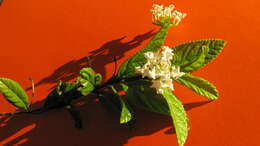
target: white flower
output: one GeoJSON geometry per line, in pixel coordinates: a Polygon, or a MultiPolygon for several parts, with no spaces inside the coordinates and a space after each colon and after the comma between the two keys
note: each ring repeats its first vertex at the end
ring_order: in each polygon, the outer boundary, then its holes
{"type": "Polygon", "coordinates": [[[151,59],[149,60],[154,59],[155,55],[155,54],[151,52],[148,52],[144,54],[144,55],[146,59],[151,59]]]}
{"type": "Polygon", "coordinates": [[[173,83],[173,79],[175,79],[184,75],[184,73],[180,71],[180,67],[171,65],[171,61],[173,57],[172,49],[166,46],[164,46],[157,52],[146,52],[143,56],[147,59],[147,63],[141,67],[136,67],[136,72],[142,75],[143,79],[144,77],[148,77],[150,79],[152,79],[152,83],[151,87],[156,89],[158,93],[162,93],[163,89],[163,88],[167,88],[171,90],[174,90],[173,83]]]}
{"type": "Polygon", "coordinates": [[[171,17],[172,15],[172,11],[173,11],[175,7],[172,3],[171,5],[168,6],[170,7],[165,7],[163,11],[164,16],[167,17],[171,17]]]}
{"type": "Polygon", "coordinates": [[[178,25],[182,19],[183,19],[188,15],[186,13],[182,13],[176,10],[174,10],[172,14],[173,18],[172,16],[173,20],[173,23],[176,25],[178,25]]]}
{"type": "Polygon", "coordinates": [[[163,86],[164,88],[168,88],[172,90],[174,90],[174,88],[173,88],[173,80],[170,78],[164,81],[164,86],[163,86]],[[164,86],[165,86],[165,87],[164,86]]]}
{"type": "Polygon", "coordinates": [[[174,78],[178,78],[184,75],[186,73],[180,72],[180,67],[178,66],[173,66],[172,68],[171,77],[174,78]]]}
{"type": "Polygon", "coordinates": [[[161,94],[163,92],[163,88],[167,88],[171,90],[174,90],[173,85],[173,80],[170,78],[166,79],[168,80],[162,80],[158,79],[156,80],[152,80],[152,84],[151,87],[156,89],[157,93],[161,94]]]}
{"type": "Polygon", "coordinates": [[[153,80],[152,83],[151,87],[156,89],[157,93],[161,93],[160,94],[163,92],[162,85],[163,85],[161,81],[159,80],[153,80]]]}
{"type": "Polygon", "coordinates": [[[164,6],[162,5],[155,4],[152,6],[153,8],[151,11],[154,17],[154,19],[159,19],[162,15],[163,17],[163,14],[164,6]]]}
{"type": "Polygon", "coordinates": [[[162,53],[162,60],[171,60],[173,55],[175,54],[172,53],[172,49],[171,49],[167,46],[163,46],[162,49],[163,50],[162,53]]]}
{"type": "Polygon", "coordinates": [[[155,79],[156,79],[157,74],[156,73],[155,67],[153,68],[152,69],[148,71],[148,76],[147,74],[148,78],[155,79]]]}
{"type": "Polygon", "coordinates": [[[179,24],[182,19],[186,17],[187,14],[186,13],[182,13],[176,10],[174,10],[175,6],[172,4],[167,7],[162,6],[164,5],[153,4],[151,11],[152,13],[152,19],[153,23],[158,24],[156,25],[161,25],[163,19],[170,19],[170,20],[176,27],[179,24]]]}

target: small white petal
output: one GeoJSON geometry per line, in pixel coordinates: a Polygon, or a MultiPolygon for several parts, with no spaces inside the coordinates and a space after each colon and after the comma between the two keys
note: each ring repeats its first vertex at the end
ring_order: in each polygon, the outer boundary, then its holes
{"type": "Polygon", "coordinates": [[[156,71],[154,67],[153,69],[148,71],[148,77],[151,79],[156,79],[156,71]]]}
{"type": "Polygon", "coordinates": [[[154,59],[155,56],[153,52],[148,52],[144,54],[145,58],[149,60],[154,59]]]}
{"type": "Polygon", "coordinates": [[[162,18],[169,17],[172,21],[174,25],[178,25],[183,18],[186,17],[187,14],[186,13],[182,13],[176,10],[174,10],[175,6],[172,4],[167,7],[165,7],[162,5],[154,4],[152,7],[151,11],[153,16],[152,17],[152,21],[156,24],[162,23],[161,22],[162,18]]]}
{"type": "Polygon", "coordinates": [[[172,70],[171,74],[172,78],[178,78],[184,75],[186,73],[180,72],[180,67],[178,66],[174,66],[173,68],[172,66],[172,70]]]}

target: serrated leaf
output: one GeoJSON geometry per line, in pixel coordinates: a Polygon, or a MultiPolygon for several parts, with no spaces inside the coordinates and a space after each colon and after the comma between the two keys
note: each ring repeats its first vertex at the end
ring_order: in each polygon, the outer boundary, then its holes
{"type": "Polygon", "coordinates": [[[174,58],[172,61],[173,64],[181,67],[181,71],[186,72],[192,72],[205,65],[215,58],[221,51],[223,47],[224,47],[226,43],[224,40],[218,39],[210,39],[206,40],[201,40],[189,42],[178,45],[173,48],[174,58]],[[193,62],[198,59],[199,58],[200,63],[197,62],[195,67],[188,68],[188,64],[194,65],[193,62]],[[204,57],[200,52],[204,50],[204,57]],[[203,61],[202,57],[205,60],[203,61]]]}
{"type": "Polygon", "coordinates": [[[181,84],[187,87],[198,94],[209,98],[209,99],[213,100],[217,99],[219,95],[216,87],[212,84],[206,80],[198,77],[193,76],[190,74],[185,74],[185,75],[177,79],[176,81],[181,84]]]}
{"type": "Polygon", "coordinates": [[[166,89],[164,89],[163,93],[162,93],[168,104],[170,111],[171,116],[173,121],[173,125],[174,125],[178,142],[179,146],[183,146],[186,141],[188,134],[188,119],[184,108],[182,104],[174,94],[166,89]]]}
{"type": "Polygon", "coordinates": [[[135,67],[139,66],[143,66],[146,62],[146,60],[144,56],[144,53],[151,51],[154,52],[159,50],[163,44],[169,28],[170,28],[170,26],[169,24],[161,27],[161,28],[153,38],[147,45],[146,47],[127,60],[120,66],[117,76],[119,78],[123,78],[130,77],[135,75],[135,67]]]}
{"type": "Polygon", "coordinates": [[[163,97],[162,96],[162,95],[157,94],[156,90],[150,87],[151,84],[150,81],[144,80],[137,80],[139,81],[134,81],[126,83],[128,86],[128,90],[126,91],[127,99],[131,105],[134,105],[141,108],[146,110],[149,111],[166,115],[170,115],[167,103],[163,97]]]}
{"type": "Polygon", "coordinates": [[[16,82],[10,79],[4,78],[0,78],[0,92],[2,93],[6,100],[7,100],[12,104],[17,107],[22,108],[26,110],[28,110],[29,106],[29,100],[27,95],[21,86],[16,82]]]}
{"type": "Polygon", "coordinates": [[[187,60],[182,64],[180,66],[180,71],[183,72],[192,72],[198,69],[203,66],[204,66],[205,58],[207,51],[208,53],[209,48],[206,46],[202,46],[201,50],[200,48],[196,55],[190,55],[194,57],[188,57],[186,58],[191,58],[191,60],[185,59],[183,60],[187,60]]]}

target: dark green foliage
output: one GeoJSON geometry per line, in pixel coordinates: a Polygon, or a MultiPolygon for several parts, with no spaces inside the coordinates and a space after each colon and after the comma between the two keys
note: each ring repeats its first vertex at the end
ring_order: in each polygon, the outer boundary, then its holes
{"type": "Polygon", "coordinates": [[[118,96],[113,93],[102,93],[104,94],[100,94],[98,97],[100,102],[107,111],[114,113],[118,115],[120,115],[121,111],[121,104],[119,99],[118,96]]]}
{"type": "Polygon", "coordinates": [[[129,82],[124,85],[125,87],[126,85],[128,86],[128,90],[126,90],[126,93],[128,97],[127,99],[129,102],[131,104],[141,108],[149,111],[167,115],[170,115],[168,107],[166,102],[162,95],[156,93],[156,90],[150,87],[151,83],[149,80],[139,80],[137,81],[129,82]]]}

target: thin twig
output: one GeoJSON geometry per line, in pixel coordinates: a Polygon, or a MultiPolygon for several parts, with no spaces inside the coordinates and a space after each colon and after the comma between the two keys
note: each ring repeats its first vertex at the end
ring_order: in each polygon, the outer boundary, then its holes
{"type": "Polygon", "coordinates": [[[36,96],[35,95],[35,90],[34,81],[30,76],[29,80],[31,81],[32,87],[32,97],[36,96]]]}
{"type": "Polygon", "coordinates": [[[87,56],[86,57],[88,64],[89,67],[92,67],[92,63],[90,58],[91,57],[87,56]]]}
{"type": "Polygon", "coordinates": [[[21,111],[6,113],[0,113],[0,116],[9,116],[21,114],[39,114],[43,112],[48,111],[41,108],[38,109],[27,111],[21,111]]]}
{"type": "MultiPolygon", "coordinates": [[[[96,89],[92,92],[94,93],[98,95],[99,95],[99,90],[103,88],[111,85],[116,84],[120,82],[129,82],[138,80],[142,79],[142,76],[138,75],[139,76],[128,77],[130,78],[120,79],[114,80],[114,82],[113,83],[109,82],[107,82],[101,85],[96,87],[96,89]]],[[[56,109],[55,108],[47,109],[44,108],[40,108],[38,109],[26,111],[21,111],[6,113],[0,113],[0,116],[9,116],[21,114],[40,114],[48,111],[52,109],[56,109]]],[[[78,95],[74,98],[79,97],[77,98],[83,97],[82,95],[78,96],[78,95]]]]}
{"type": "Polygon", "coordinates": [[[115,64],[114,70],[113,77],[115,77],[117,70],[117,60],[115,55],[114,58],[114,66],[115,64]]]}
{"type": "Polygon", "coordinates": [[[109,82],[109,80],[103,84],[98,86],[96,86],[95,91],[97,91],[101,89],[110,85],[116,84],[122,82],[130,82],[142,79],[142,76],[138,75],[139,76],[128,77],[130,78],[119,79],[113,80],[113,83],[109,82]]]}

